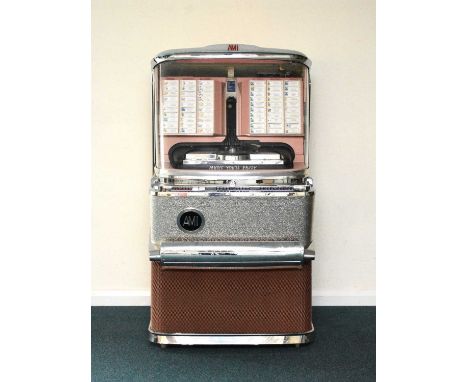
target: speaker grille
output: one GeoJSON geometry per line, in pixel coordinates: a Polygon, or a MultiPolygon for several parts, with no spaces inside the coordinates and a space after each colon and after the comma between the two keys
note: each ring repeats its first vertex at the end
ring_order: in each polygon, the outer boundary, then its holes
{"type": "Polygon", "coordinates": [[[310,262],[301,267],[291,268],[274,268],[248,269],[236,268],[186,269],[163,267],[158,262],[152,262],[151,331],[160,333],[231,334],[281,334],[305,332],[311,330],[311,267],[310,262]]]}

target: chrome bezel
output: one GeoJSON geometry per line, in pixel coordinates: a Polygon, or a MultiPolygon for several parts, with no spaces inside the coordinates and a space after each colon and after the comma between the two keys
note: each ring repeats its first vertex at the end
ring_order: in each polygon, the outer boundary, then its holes
{"type": "Polygon", "coordinates": [[[149,330],[149,341],[160,345],[164,347],[167,345],[182,345],[186,346],[201,345],[263,345],[294,345],[298,346],[302,344],[306,344],[313,341],[315,332],[313,325],[309,332],[286,334],[193,334],[171,333],[156,333],[149,330]]]}

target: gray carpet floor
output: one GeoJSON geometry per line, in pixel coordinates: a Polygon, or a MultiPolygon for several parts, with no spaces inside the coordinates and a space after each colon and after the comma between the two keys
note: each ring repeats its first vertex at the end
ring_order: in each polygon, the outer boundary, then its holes
{"type": "Polygon", "coordinates": [[[105,381],[251,381],[375,381],[375,307],[313,307],[313,320],[316,330],[315,342],[297,348],[293,346],[279,347],[264,346],[256,347],[241,346],[237,347],[168,347],[163,349],[147,340],[147,328],[149,320],[149,307],[92,307],[92,381],[98,382],[105,381]]]}

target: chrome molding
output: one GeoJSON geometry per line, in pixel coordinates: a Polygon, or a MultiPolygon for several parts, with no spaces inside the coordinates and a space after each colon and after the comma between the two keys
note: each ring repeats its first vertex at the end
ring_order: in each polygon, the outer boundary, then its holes
{"type": "Polygon", "coordinates": [[[186,170],[180,169],[160,169],[154,168],[154,175],[159,178],[176,179],[188,179],[211,180],[243,180],[262,179],[275,180],[288,179],[286,178],[297,180],[303,179],[308,174],[308,169],[283,169],[279,170],[271,169],[255,170],[235,171],[223,170],[222,172],[218,172],[210,170],[192,170],[188,175],[186,170]]]}
{"type": "Polygon", "coordinates": [[[244,59],[267,60],[279,60],[299,63],[311,68],[311,61],[302,55],[290,54],[280,54],[258,53],[236,53],[226,52],[224,53],[199,53],[177,54],[172,54],[164,56],[157,56],[152,61],[152,68],[166,61],[184,60],[203,59],[244,59]]]}
{"type": "Polygon", "coordinates": [[[219,335],[211,334],[182,334],[176,333],[172,334],[164,333],[154,333],[149,330],[149,341],[163,346],[168,345],[297,345],[304,344],[312,342],[314,338],[314,329],[312,325],[312,330],[304,333],[286,334],[223,334],[219,335]]]}
{"type": "Polygon", "coordinates": [[[299,242],[284,242],[280,241],[274,242],[269,241],[263,242],[206,242],[202,241],[182,242],[162,242],[159,249],[150,250],[150,260],[159,262],[164,266],[197,266],[240,267],[263,266],[298,266],[307,261],[315,260],[315,252],[304,248],[299,242]]]}
{"type": "Polygon", "coordinates": [[[228,47],[229,44],[221,44],[217,45],[213,45],[200,48],[192,48],[163,51],[153,58],[151,62],[152,69],[158,65],[166,61],[201,59],[244,59],[267,60],[280,60],[302,64],[310,68],[312,63],[303,53],[297,51],[281,49],[265,48],[252,45],[246,45],[240,44],[237,51],[231,51],[228,47]]]}
{"type": "Polygon", "coordinates": [[[200,190],[180,191],[170,190],[172,191],[157,191],[153,190],[150,194],[154,196],[179,197],[191,196],[206,197],[228,196],[233,197],[281,197],[304,196],[307,191],[286,191],[282,192],[278,191],[259,191],[257,192],[253,190],[249,191],[239,191],[227,189],[222,191],[205,191],[201,192],[200,190]]]}
{"type": "Polygon", "coordinates": [[[244,196],[267,197],[303,196],[307,193],[314,193],[314,187],[313,181],[309,176],[301,179],[299,184],[277,183],[273,180],[269,179],[266,183],[257,183],[258,179],[253,182],[239,179],[226,182],[209,183],[207,180],[199,182],[193,179],[189,182],[175,182],[172,180],[153,178],[151,184],[151,195],[156,196],[209,196],[244,196]]]}

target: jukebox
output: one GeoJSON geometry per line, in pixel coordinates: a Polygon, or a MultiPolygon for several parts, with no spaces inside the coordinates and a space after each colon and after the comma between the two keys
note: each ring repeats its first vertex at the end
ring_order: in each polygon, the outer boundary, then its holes
{"type": "Polygon", "coordinates": [[[150,257],[151,263],[151,313],[149,333],[150,341],[163,345],[238,345],[299,344],[310,342],[314,331],[311,314],[311,263],[315,253],[310,250],[314,188],[308,173],[310,62],[301,52],[236,44],[207,46],[203,48],[172,50],[160,53],[152,61],[153,174],[150,191],[151,207],[150,257]]]}

